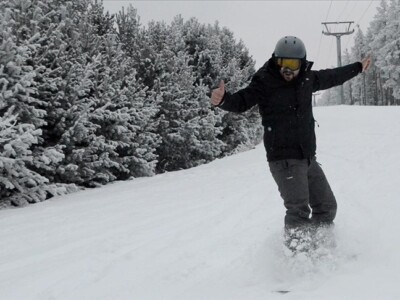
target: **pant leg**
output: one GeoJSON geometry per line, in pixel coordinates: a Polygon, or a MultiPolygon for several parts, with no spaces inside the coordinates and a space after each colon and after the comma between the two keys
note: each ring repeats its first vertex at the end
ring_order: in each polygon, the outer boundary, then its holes
{"type": "Polygon", "coordinates": [[[323,171],[318,163],[314,157],[310,162],[308,173],[309,191],[309,197],[310,205],[312,209],[312,215],[311,219],[313,223],[322,224],[328,224],[332,223],[336,215],[337,209],[337,203],[334,195],[323,171]]]}
{"type": "Polygon", "coordinates": [[[285,227],[299,227],[311,223],[309,218],[311,211],[309,204],[308,170],[308,161],[306,160],[287,159],[287,160],[274,161],[269,163],[271,173],[278,186],[279,191],[284,201],[284,205],[287,209],[285,219],[285,227]]]}

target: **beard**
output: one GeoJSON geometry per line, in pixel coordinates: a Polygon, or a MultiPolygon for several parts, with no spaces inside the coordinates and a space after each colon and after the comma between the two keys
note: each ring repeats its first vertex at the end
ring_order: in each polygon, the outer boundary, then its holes
{"type": "Polygon", "coordinates": [[[293,71],[287,68],[281,68],[280,72],[282,76],[286,81],[290,81],[294,79],[299,74],[299,70],[293,71]]]}

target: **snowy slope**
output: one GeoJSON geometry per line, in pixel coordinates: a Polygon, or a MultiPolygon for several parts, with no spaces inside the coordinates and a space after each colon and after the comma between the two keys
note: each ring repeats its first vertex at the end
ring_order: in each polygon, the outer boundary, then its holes
{"type": "Polygon", "coordinates": [[[314,109],[317,121],[318,157],[337,197],[339,208],[336,224],[337,249],[321,261],[292,261],[282,254],[281,239],[284,209],[276,187],[269,173],[262,144],[254,150],[230,157],[193,169],[113,184],[100,189],[88,190],[24,208],[0,211],[0,300],[109,299],[119,300],[198,299],[217,300],[296,299],[400,299],[400,233],[400,179],[399,173],[400,133],[400,107],[351,107],[341,106],[314,109]],[[277,291],[291,291],[284,294],[277,291]]]}

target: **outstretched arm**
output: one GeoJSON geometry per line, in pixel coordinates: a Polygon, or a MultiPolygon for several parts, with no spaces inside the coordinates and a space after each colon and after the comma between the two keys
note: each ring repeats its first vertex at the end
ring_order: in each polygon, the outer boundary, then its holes
{"type": "Polygon", "coordinates": [[[222,79],[218,88],[214,89],[211,96],[211,103],[215,106],[219,107],[224,110],[228,111],[241,113],[249,109],[258,103],[262,96],[263,90],[263,82],[262,69],[260,69],[253,77],[250,83],[246,88],[242,89],[237,92],[232,94],[226,91],[224,82],[222,79]]]}
{"type": "Polygon", "coordinates": [[[336,86],[341,85],[345,82],[351,79],[357,75],[362,72],[366,72],[369,68],[372,61],[370,56],[365,58],[360,62],[358,62],[344,66],[336,68],[317,71],[313,72],[315,77],[314,78],[314,85],[313,87],[314,91],[323,90],[336,86]]]}

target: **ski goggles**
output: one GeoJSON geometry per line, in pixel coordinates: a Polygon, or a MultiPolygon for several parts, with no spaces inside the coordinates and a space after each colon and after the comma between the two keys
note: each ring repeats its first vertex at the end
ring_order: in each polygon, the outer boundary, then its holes
{"type": "Polygon", "coordinates": [[[277,58],[277,65],[281,67],[282,68],[287,68],[291,70],[291,71],[295,71],[299,69],[300,69],[301,64],[301,60],[299,59],[281,58],[277,58]]]}

